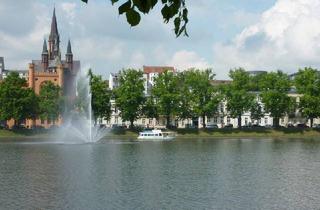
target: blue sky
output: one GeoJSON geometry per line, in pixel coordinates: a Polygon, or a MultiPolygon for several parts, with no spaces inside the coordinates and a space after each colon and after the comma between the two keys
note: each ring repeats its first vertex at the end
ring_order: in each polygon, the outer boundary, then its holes
{"type": "Polygon", "coordinates": [[[53,6],[56,6],[58,26],[61,37],[62,56],[65,52],[67,40],[70,36],[73,48],[74,57],[81,60],[83,69],[91,68],[97,73],[107,77],[110,72],[116,72],[126,67],[142,68],[142,65],[171,65],[181,70],[193,67],[202,68],[213,68],[219,79],[226,79],[230,69],[241,66],[249,70],[274,70],[281,69],[289,73],[296,71],[298,68],[306,66],[320,67],[320,28],[320,1],[314,0],[187,0],[190,21],[188,25],[189,37],[176,38],[172,30],[172,23],[164,24],[160,14],[160,6],[156,7],[150,14],[143,17],[139,26],[132,28],[126,23],[125,16],[119,16],[117,12],[117,5],[112,6],[109,0],[90,0],[87,5],[78,0],[58,0],[54,1],[40,0],[0,0],[0,56],[4,56],[7,67],[12,68],[26,69],[30,60],[40,58],[43,40],[49,33],[53,6]]]}

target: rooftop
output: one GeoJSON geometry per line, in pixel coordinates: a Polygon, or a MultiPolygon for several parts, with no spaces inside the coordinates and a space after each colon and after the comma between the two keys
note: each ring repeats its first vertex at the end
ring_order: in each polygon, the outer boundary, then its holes
{"type": "Polygon", "coordinates": [[[174,67],[168,66],[143,66],[143,72],[147,74],[152,73],[162,73],[167,70],[170,71],[175,72],[175,71],[174,67]]]}

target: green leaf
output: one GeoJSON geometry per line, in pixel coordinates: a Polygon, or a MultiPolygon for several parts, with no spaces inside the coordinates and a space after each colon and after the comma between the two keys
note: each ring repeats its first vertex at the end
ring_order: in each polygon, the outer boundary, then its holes
{"type": "Polygon", "coordinates": [[[152,8],[157,4],[158,0],[151,0],[151,8],[152,8]]]}
{"type": "Polygon", "coordinates": [[[175,28],[174,31],[175,29],[175,34],[178,34],[180,27],[181,20],[180,17],[176,17],[174,20],[174,24],[175,28]]]}
{"type": "Polygon", "coordinates": [[[123,4],[118,8],[119,12],[119,14],[122,14],[128,11],[129,9],[130,11],[131,5],[131,0],[128,0],[127,2],[123,4]]]}
{"type": "MultiPolygon", "coordinates": [[[[111,0],[112,5],[117,2],[119,1],[117,0],[111,0]]],[[[88,0],[86,0],[86,1],[87,1],[88,0]]]]}
{"type": "Polygon", "coordinates": [[[127,21],[131,26],[135,26],[138,25],[141,19],[140,14],[136,11],[133,9],[131,9],[127,11],[126,14],[127,21]]]}
{"type": "Polygon", "coordinates": [[[183,13],[182,16],[184,21],[187,22],[188,22],[188,11],[185,7],[185,9],[183,9],[183,13]]]}
{"type": "Polygon", "coordinates": [[[149,12],[151,8],[153,8],[156,4],[158,0],[133,0],[134,7],[135,5],[139,10],[140,11],[145,14],[149,12]]]}
{"type": "Polygon", "coordinates": [[[161,12],[164,19],[166,23],[168,22],[171,16],[171,9],[166,5],[162,8],[161,12]]]}

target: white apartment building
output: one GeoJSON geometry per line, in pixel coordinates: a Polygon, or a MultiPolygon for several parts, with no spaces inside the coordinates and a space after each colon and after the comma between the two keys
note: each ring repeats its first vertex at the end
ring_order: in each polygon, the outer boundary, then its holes
{"type": "MultiPolygon", "coordinates": [[[[227,102],[223,100],[220,104],[216,115],[211,117],[206,117],[205,121],[207,125],[217,125],[220,129],[227,125],[231,125],[235,128],[238,127],[238,118],[231,118],[227,110],[227,102]]],[[[143,77],[145,81],[144,87],[146,96],[150,95],[156,77],[160,74],[166,70],[174,72],[176,71],[173,67],[151,66],[143,66],[143,77]]],[[[273,126],[273,119],[268,112],[260,119],[258,121],[251,119],[251,113],[248,111],[243,114],[241,118],[242,126],[257,124],[261,126],[273,126]]],[[[170,124],[179,128],[196,127],[203,128],[202,117],[198,117],[191,119],[179,120],[172,117],[170,124]]],[[[135,125],[143,127],[158,128],[164,128],[166,124],[166,119],[161,117],[158,119],[141,118],[135,121],[135,125]]],[[[115,105],[115,101],[111,101],[112,107],[112,112],[111,117],[109,121],[103,121],[102,123],[108,126],[129,126],[130,122],[123,122],[120,115],[120,112],[115,105]]],[[[293,116],[287,115],[280,119],[280,126],[286,126],[289,124],[295,125],[301,123],[309,123],[304,117],[303,118],[297,109],[293,116]]],[[[111,90],[115,88],[119,85],[118,76],[120,75],[112,73],[114,74],[110,74],[109,81],[109,87],[111,90]]],[[[215,80],[210,83],[215,86],[222,84],[227,84],[231,82],[230,80],[215,80]]],[[[297,94],[293,88],[288,94],[290,97],[294,97],[299,102],[301,95],[297,94]]],[[[258,92],[256,92],[256,98],[257,102],[261,105],[263,111],[264,106],[262,102],[258,92]]],[[[264,72],[266,71],[252,71],[248,73],[253,76],[264,72]]],[[[319,124],[320,120],[315,118],[314,123],[319,124]]]]}
{"type": "Polygon", "coordinates": [[[28,70],[17,70],[7,69],[5,68],[4,57],[0,57],[0,79],[5,79],[8,75],[9,73],[13,72],[17,72],[19,74],[20,78],[23,78],[27,80],[28,82],[28,70]]]}
{"type": "MultiPolygon", "coordinates": [[[[144,91],[144,92],[146,96],[150,95],[152,87],[154,84],[155,78],[160,74],[165,71],[170,71],[175,72],[175,71],[174,67],[168,66],[143,66],[144,91]]],[[[110,126],[127,126],[131,123],[127,122],[123,122],[120,115],[120,111],[117,108],[114,100],[111,100],[112,113],[109,121],[107,121],[103,120],[102,123],[107,125],[110,126]]],[[[165,121],[161,120],[152,119],[146,118],[141,118],[141,119],[136,120],[135,125],[146,127],[164,127],[165,125],[165,121]]],[[[112,90],[115,88],[119,86],[119,74],[117,73],[111,73],[109,76],[109,89],[112,90]]]]}

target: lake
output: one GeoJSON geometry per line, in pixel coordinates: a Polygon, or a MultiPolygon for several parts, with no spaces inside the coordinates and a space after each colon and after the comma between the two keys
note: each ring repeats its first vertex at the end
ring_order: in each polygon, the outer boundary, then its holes
{"type": "Polygon", "coordinates": [[[189,139],[177,140],[170,142],[137,142],[126,140],[104,140],[94,144],[64,144],[45,142],[29,139],[14,141],[0,139],[0,209],[300,209],[320,209],[320,140],[227,139],[189,139]]]}

